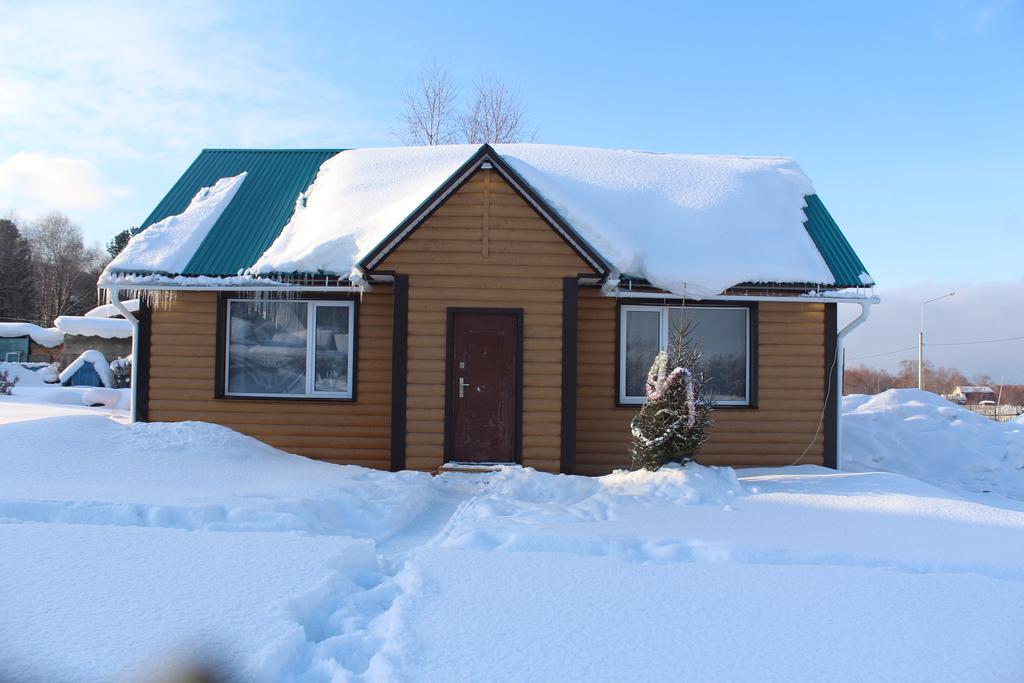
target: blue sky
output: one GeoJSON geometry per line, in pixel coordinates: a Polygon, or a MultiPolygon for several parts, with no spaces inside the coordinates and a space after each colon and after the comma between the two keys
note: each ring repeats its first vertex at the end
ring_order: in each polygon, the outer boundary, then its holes
{"type": "MultiPolygon", "coordinates": [[[[0,3],[0,209],[29,217],[47,209],[63,209],[82,224],[89,239],[98,241],[141,221],[203,146],[361,146],[394,144],[402,88],[425,60],[435,59],[467,86],[485,71],[519,88],[542,142],[686,152],[790,156],[798,160],[886,294],[908,299],[906,316],[894,305],[894,326],[850,339],[862,356],[903,347],[917,313],[911,292],[986,287],[997,294],[979,330],[957,323],[958,303],[944,304],[955,341],[1024,335],[1010,320],[1024,298],[1024,7],[1012,0],[899,3],[550,3],[289,3],[0,3]]],[[[1024,345],[995,344],[948,356],[950,363],[979,362],[975,371],[995,374],[1008,366],[1024,382],[1024,345]]],[[[897,362],[897,353],[876,363],[897,362]]]]}

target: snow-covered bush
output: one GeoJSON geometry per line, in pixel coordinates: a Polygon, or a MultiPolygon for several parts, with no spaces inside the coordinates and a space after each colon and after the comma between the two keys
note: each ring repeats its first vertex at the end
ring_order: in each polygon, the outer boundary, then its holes
{"type": "Polygon", "coordinates": [[[655,470],[670,462],[686,463],[694,459],[698,449],[708,438],[708,430],[712,423],[710,413],[714,402],[705,390],[709,378],[704,375],[701,362],[702,354],[697,344],[691,343],[689,328],[683,327],[669,344],[668,350],[658,354],[649,372],[646,384],[646,401],[631,423],[632,441],[631,452],[633,469],[655,470]]]}
{"type": "Polygon", "coordinates": [[[129,388],[131,384],[132,363],[130,358],[118,358],[110,363],[110,367],[113,381],[113,388],[117,389],[122,388],[129,388]]]}
{"type": "Polygon", "coordinates": [[[14,386],[18,383],[19,377],[10,378],[9,372],[3,369],[0,373],[0,395],[12,395],[14,386]]]}

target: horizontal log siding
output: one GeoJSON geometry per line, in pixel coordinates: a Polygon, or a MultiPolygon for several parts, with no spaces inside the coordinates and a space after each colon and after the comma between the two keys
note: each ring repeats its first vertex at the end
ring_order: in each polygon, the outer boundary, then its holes
{"type": "Polygon", "coordinates": [[[362,297],[358,308],[357,402],[313,402],[301,400],[214,399],[216,339],[217,293],[183,292],[152,311],[149,420],[154,421],[199,420],[221,424],[259,439],[279,449],[327,461],[388,469],[390,464],[389,428],[391,359],[392,295],[388,288],[380,287],[362,297]]]}
{"type": "Polygon", "coordinates": [[[546,471],[558,472],[560,453],[562,278],[588,271],[587,266],[508,184],[495,171],[481,171],[472,177],[402,243],[379,268],[410,275],[407,423],[407,468],[429,470],[444,463],[444,415],[447,308],[452,307],[520,308],[524,310],[523,425],[522,464],[546,471]],[[489,175],[486,257],[484,253],[484,173],[489,175]]]}
{"type": "MultiPolygon", "coordinates": [[[[824,307],[820,304],[767,303],[759,303],[759,328],[758,409],[721,409],[715,412],[711,436],[701,452],[700,462],[711,465],[750,466],[774,466],[791,464],[814,441],[800,463],[821,465],[823,461],[823,435],[817,432],[824,404],[824,307]]],[[[616,407],[615,384],[618,362],[615,354],[616,300],[601,297],[596,290],[588,288],[580,291],[579,318],[577,471],[581,474],[601,474],[629,465],[629,422],[639,407],[616,407]]]]}

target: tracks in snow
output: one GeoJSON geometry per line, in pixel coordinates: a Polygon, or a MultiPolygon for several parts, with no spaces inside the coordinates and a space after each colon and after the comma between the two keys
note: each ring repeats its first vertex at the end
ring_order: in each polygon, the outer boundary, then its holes
{"type": "Polygon", "coordinates": [[[375,547],[375,560],[353,574],[342,567],[324,583],[304,595],[290,601],[289,607],[295,620],[301,627],[304,640],[284,665],[279,677],[308,681],[355,680],[388,680],[390,669],[384,649],[399,620],[394,613],[396,602],[405,591],[409,562],[421,549],[435,545],[445,534],[464,506],[469,505],[480,490],[480,482],[468,480],[438,481],[438,493],[431,505],[395,534],[375,547]]]}

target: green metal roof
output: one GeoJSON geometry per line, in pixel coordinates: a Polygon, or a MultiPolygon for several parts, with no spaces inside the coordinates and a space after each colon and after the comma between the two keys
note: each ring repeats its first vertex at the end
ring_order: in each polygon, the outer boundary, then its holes
{"type": "Polygon", "coordinates": [[[200,189],[214,184],[221,178],[234,176],[244,171],[248,174],[234,197],[198,249],[182,274],[189,275],[230,276],[253,265],[279,234],[292,215],[297,197],[312,183],[322,163],[342,150],[336,149],[297,150],[287,149],[234,150],[230,149],[204,149],[140,227],[144,228],[169,216],[183,212],[200,189]]]}
{"type": "MultiPolygon", "coordinates": [[[[259,149],[245,150],[205,148],[143,223],[143,229],[169,216],[182,213],[201,188],[211,186],[220,179],[247,172],[246,178],[181,275],[231,276],[251,266],[269,247],[291,217],[298,196],[311,185],[321,165],[342,149],[259,149]]],[[[836,285],[842,287],[864,287],[861,275],[866,269],[817,195],[806,196],[805,228],[834,276],[836,285]]]]}
{"type": "Polygon", "coordinates": [[[806,218],[805,227],[835,278],[836,284],[841,287],[861,287],[868,283],[862,282],[861,275],[867,274],[867,270],[816,193],[805,197],[807,206],[804,210],[806,218]]]}

